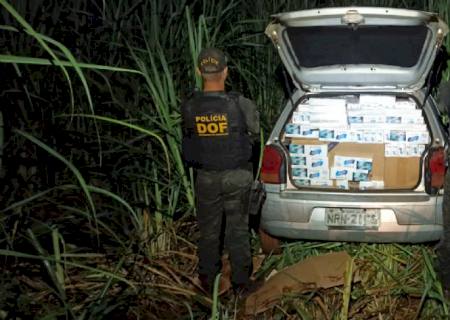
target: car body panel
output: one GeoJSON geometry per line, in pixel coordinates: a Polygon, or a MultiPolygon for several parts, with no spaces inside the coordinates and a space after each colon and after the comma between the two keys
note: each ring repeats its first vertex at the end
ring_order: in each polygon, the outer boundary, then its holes
{"type": "MultiPolygon", "coordinates": [[[[436,52],[448,31],[448,27],[436,14],[419,11],[401,9],[366,7],[343,7],[307,10],[273,15],[274,21],[266,28],[266,34],[272,41],[277,50],[284,65],[297,87],[312,92],[342,89],[371,90],[393,90],[397,89],[414,91],[421,88],[433,63],[436,52]],[[329,65],[309,67],[302,65],[299,52],[305,51],[303,55],[303,62],[310,53],[313,61],[317,51],[314,47],[314,35],[308,31],[302,35],[312,41],[304,41],[298,40],[299,44],[294,46],[294,35],[309,27],[317,34],[316,39],[325,37],[324,44],[328,43],[333,49],[332,41],[326,41],[326,30],[320,29],[325,26],[344,39],[351,40],[355,32],[365,32],[361,36],[377,32],[377,28],[398,28],[398,43],[405,45],[412,41],[407,33],[410,28],[413,35],[419,30],[424,29],[424,37],[416,41],[423,41],[423,45],[417,44],[417,60],[413,65],[403,66],[389,65],[381,63],[351,63],[352,58],[343,58],[346,62],[329,65]]],[[[336,47],[335,50],[327,50],[332,54],[323,53],[324,60],[328,61],[339,50],[349,50],[350,55],[354,50],[336,47]]],[[[385,33],[390,36],[389,43],[394,46],[395,42],[391,32],[385,33]]],[[[384,40],[377,34],[372,41],[379,39],[381,45],[384,40]]],[[[367,48],[368,45],[360,44],[361,48],[367,48]]],[[[405,55],[412,50],[403,50],[405,55]]],[[[402,57],[397,57],[397,61],[402,61],[402,57]]],[[[371,56],[370,49],[366,57],[371,56]]],[[[358,43],[364,40],[358,38],[358,43]]],[[[384,61],[382,56],[379,61],[384,61]]]]}

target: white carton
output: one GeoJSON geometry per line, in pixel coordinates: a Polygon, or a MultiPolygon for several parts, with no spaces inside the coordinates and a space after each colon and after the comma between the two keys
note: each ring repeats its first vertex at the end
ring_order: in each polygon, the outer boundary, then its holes
{"type": "Polygon", "coordinates": [[[307,168],[311,170],[317,169],[319,168],[328,169],[328,158],[325,156],[307,156],[306,159],[307,168]]]}
{"type": "Polygon", "coordinates": [[[300,112],[294,111],[293,113],[291,122],[295,124],[308,124],[310,121],[310,113],[308,112],[300,112]]]}
{"type": "Polygon", "coordinates": [[[311,179],[328,180],[329,178],[329,172],[328,168],[318,167],[320,168],[308,169],[308,178],[311,179]]]}
{"type": "Polygon", "coordinates": [[[376,143],[380,144],[384,143],[384,132],[379,130],[364,130],[362,131],[361,132],[361,140],[357,141],[359,142],[366,143],[376,143]]]}
{"type": "Polygon", "coordinates": [[[313,186],[323,186],[332,187],[333,185],[333,180],[325,179],[311,179],[310,181],[310,185],[313,186]]]}
{"type": "Polygon", "coordinates": [[[307,179],[308,177],[308,172],[307,168],[291,168],[292,170],[292,175],[293,179],[307,179]]]}
{"type": "Polygon", "coordinates": [[[347,129],[336,129],[334,132],[334,141],[343,142],[349,142],[353,141],[351,131],[347,129]]]}
{"type": "Polygon", "coordinates": [[[310,184],[310,180],[308,179],[295,179],[295,184],[298,186],[309,186],[310,184]]]}
{"type": "Polygon", "coordinates": [[[309,138],[318,138],[319,136],[319,130],[317,127],[313,127],[308,125],[302,125],[300,128],[300,137],[309,138]]]}
{"type": "Polygon", "coordinates": [[[335,137],[335,129],[331,128],[320,128],[319,131],[319,140],[324,141],[334,141],[335,137]]]}
{"type": "Polygon", "coordinates": [[[372,171],[373,165],[373,160],[370,158],[355,158],[356,160],[356,170],[365,170],[369,172],[372,171]]]}
{"type": "Polygon", "coordinates": [[[291,165],[294,169],[294,167],[302,168],[306,168],[307,166],[307,158],[308,157],[304,156],[295,155],[290,157],[291,159],[291,165]]]}
{"type": "Polygon", "coordinates": [[[305,153],[305,145],[301,144],[295,144],[291,143],[290,145],[289,143],[289,153],[292,155],[304,155],[305,153]]]}
{"type": "Polygon", "coordinates": [[[384,181],[360,181],[359,184],[359,188],[360,190],[375,189],[384,189],[384,181]]]}
{"type": "Polygon", "coordinates": [[[385,141],[388,142],[405,142],[406,140],[406,131],[404,130],[400,130],[395,129],[391,130],[387,130],[385,136],[385,141]]]}
{"type": "Polygon", "coordinates": [[[369,179],[369,174],[368,170],[356,170],[353,172],[352,179],[354,181],[368,181],[369,179]]]}
{"type": "Polygon", "coordinates": [[[348,190],[349,188],[349,184],[348,180],[336,180],[336,187],[339,189],[348,190]]]}
{"type": "Polygon", "coordinates": [[[396,101],[394,107],[396,108],[394,109],[411,110],[415,110],[416,108],[416,104],[414,101],[410,100],[399,99],[397,100],[396,101]]]}
{"type": "Polygon", "coordinates": [[[409,144],[428,144],[430,141],[430,139],[428,131],[422,131],[416,132],[410,131],[406,131],[406,142],[409,144]]]}
{"type": "Polygon", "coordinates": [[[408,157],[421,157],[424,151],[425,151],[425,147],[424,145],[412,144],[407,144],[406,146],[405,155],[408,157]]]}
{"type": "Polygon", "coordinates": [[[287,123],[285,127],[285,136],[288,137],[299,137],[300,135],[300,125],[291,123],[287,123]]]}
{"type": "Polygon", "coordinates": [[[327,156],[328,152],[328,146],[327,144],[324,144],[320,145],[305,145],[305,154],[309,156],[327,156]]]}
{"type": "Polygon", "coordinates": [[[330,174],[330,179],[343,180],[347,180],[347,181],[352,179],[354,170],[352,168],[344,167],[331,167],[330,174]]]}
{"type": "Polygon", "coordinates": [[[385,157],[404,157],[406,154],[406,145],[402,143],[388,143],[386,144],[385,145],[385,157]]]}
{"type": "Polygon", "coordinates": [[[373,95],[361,94],[359,99],[359,103],[362,105],[371,106],[379,106],[387,108],[391,108],[395,106],[396,101],[396,97],[391,95],[373,95]]]}
{"type": "Polygon", "coordinates": [[[337,167],[344,167],[352,169],[356,169],[356,161],[357,161],[355,157],[341,156],[335,155],[334,160],[334,166],[337,167]]]}
{"type": "Polygon", "coordinates": [[[337,109],[341,108],[345,108],[346,104],[346,100],[345,99],[333,98],[322,98],[310,97],[308,101],[309,105],[326,106],[332,106],[332,107],[337,109]]]}

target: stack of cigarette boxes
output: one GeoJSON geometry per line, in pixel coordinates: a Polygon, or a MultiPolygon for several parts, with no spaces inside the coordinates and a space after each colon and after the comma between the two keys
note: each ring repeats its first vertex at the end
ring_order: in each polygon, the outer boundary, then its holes
{"type": "MultiPolygon", "coordinates": [[[[410,99],[403,99],[390,95],[375,95],[363,94],[358,97],[350,96],[343,98],[312,98],[298,105],[285,129],[285,137],[311,138],[329,142],[341,142],[385,144],[385,157],[419,157],[423,154],[425,147],[431,140],[421,110],[416,108],[416,103],[410,99]]],[[[348,189],[348,181],[359,182],[360,189],[383,188],[383,181],[373,181],[369,179],[372,168],[372,159],[366,158],[349,157],[336,155],[334,159],[334,165],[329,168],[327,144],[319,145],[299,144],[291,143],[289,147],[292,164],[292,175],[298,185],[308,185],[333,186],[334,181],[338,188],[348,189]]]]}

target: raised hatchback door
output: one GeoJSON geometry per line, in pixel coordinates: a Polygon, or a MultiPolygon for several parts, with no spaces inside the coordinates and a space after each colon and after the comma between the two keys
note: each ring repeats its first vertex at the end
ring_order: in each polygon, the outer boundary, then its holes
{"type": "Polygon", "coordinates": [[[320,91],[334,90],[338,88],[369,89],[416,90],[422,87],[435,58],[436,52],[448,31],[448,26],[436,14],[413,10],[369,7],[345,7],[308,10],[278,14],[273,16],[274,22],[268,25],[266,32],[279,52],[282,61],[297,86],[307,90],[320,91]]]}

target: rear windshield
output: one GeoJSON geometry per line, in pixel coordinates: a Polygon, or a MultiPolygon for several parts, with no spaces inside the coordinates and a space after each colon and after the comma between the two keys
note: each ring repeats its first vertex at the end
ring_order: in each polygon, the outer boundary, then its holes
{"type": "Polygon", "coordinates": [[[323,66],[345,64],[378,64],[405,67],[412,67],[418,62],[428,31],[427,26],[360,26],[356,29],[346,26],[327,26],[325,27],[288,27],[284,36],[288,37],[300,66],[309,68],[323,66]]]}

